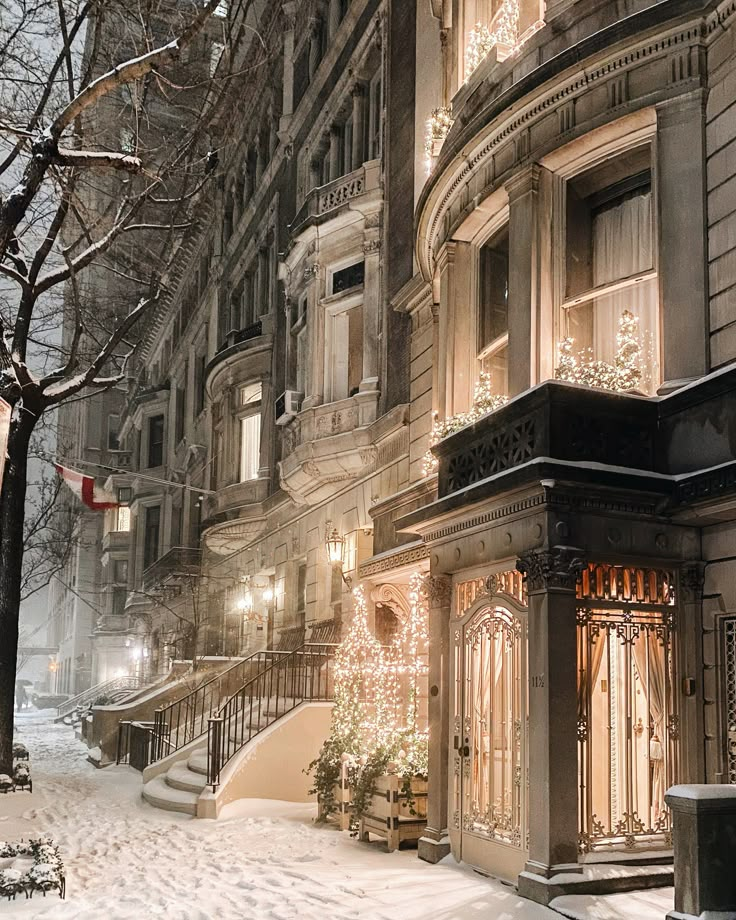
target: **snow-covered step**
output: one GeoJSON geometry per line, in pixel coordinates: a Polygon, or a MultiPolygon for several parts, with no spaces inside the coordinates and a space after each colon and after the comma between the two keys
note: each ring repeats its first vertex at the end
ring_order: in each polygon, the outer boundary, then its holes
{"type": "Polygon", "coordinates": [[[153,806],[166,810],[196,816],[198,793],[183,790],[174,788],[167,783],[165,775],[160,775],[144,784],[142,794],[144,799],[153,806]]]}
{"type": "Polygon", "coordinates": [[[167,785],[175,789],[196,793],[198,795],[206,788],[206,777],[200,773],[192,771],[186,763],[179,762],[172,765],[167,772],[165,776],[167,785]]]}
{"type": "Polygon", "coordinates": [[[194,752],[188,759],[187,763],[189,770],[202,775],[206,777],[207,773],[208,763],[207,751],[204,749],[194,752]]]}

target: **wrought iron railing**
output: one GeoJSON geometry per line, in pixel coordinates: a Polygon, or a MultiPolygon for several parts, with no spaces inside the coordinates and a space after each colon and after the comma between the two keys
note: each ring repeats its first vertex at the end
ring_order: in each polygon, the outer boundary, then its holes
{"type": "Polygon", "coordinates": [[[136,676],[121,676],[95,685],[62,703],[57,709],[57,718],[64,718],[76,710],[94,702],[98,698],[102,696],[109,696],[127,691],[134,691],[140,687],[140,679],[136,676]]]}
{"type": "Polygon", "coordinates": [[[169,704],[156,710],[154,716],[152,762],[157,761],[183,747],[207,732],[209,719],[225,699],[254,674],[271,664],[274,652],[260,651],[240,660],[225,670],[206,680],[190,692],[169,704]]]}
{"type": "Polygon", "coordinates": [[[128,764],[135,769],[141,772],[151,763],[151,754],[153,742],[153,723],[149,722],[129,721],[121,721],[118,726],[118,733],[116,759],[117,764],[128,764]]]}
{"type": "Polygon", "coordinates": [[[336,644],[309,644],[289,652],[270,652],[272,662],[244,683],[209,720],[208,735],[208,783],[214,789],[218,786],[223,768],[254,737],[303,702],[329,700],[333,697],[333,669],[336,644]]]}

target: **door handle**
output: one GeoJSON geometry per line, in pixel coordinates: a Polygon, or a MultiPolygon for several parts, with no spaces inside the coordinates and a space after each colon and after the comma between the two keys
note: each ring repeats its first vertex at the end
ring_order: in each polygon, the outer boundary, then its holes
{"type": "Polygon", "coordinates": [[[461,750],[462,756],[465,757],[469,757],[470,755],[470,749],[469,745],[464,745],[461,750]]]}

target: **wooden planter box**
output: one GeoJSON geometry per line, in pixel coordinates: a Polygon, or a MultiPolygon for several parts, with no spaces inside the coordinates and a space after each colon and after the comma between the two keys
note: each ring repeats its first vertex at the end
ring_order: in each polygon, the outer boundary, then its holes
{"type": "Polygon", "coordinates": [[[334,822],[341,831],[349,829],[353,812],[352,799],[352,788],[348,785],[347,771],[343,766],[340,782],[333,787],[333,793],[336,806],[335,810],[328,815],[325,812],[322,801],[318,799],[318,816],[320,820],[326,820],[334,822]]]}
{"type": "Polygon", "coordinates": [[[424,833],[427,821],[427,780],[412,778],[411,785],[413,801],[409,801],[406,794],[402,793],[403,779],[395,774],[385,774],[376,780],[374,792],[371,799],[370,811],[361,817],[360,826],[360,839],[366,841],[370,839],[370,834],[385,838],[389,852],[395,851],[403,841],[417,841],[424,833]],[[416,814],[411,814],[412,807],[416,814]]]}

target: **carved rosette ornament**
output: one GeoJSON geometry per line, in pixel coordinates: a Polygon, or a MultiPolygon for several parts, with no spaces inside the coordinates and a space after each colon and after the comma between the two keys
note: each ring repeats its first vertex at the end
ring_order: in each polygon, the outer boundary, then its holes
{"type": "Polygon", "coordinates": [[[525,578],[529,593],[553,589],[575,591],[578,578],[585,565],[582,550],[574,547],[558,546],[548,550],[536,550],[526,553],[517,561],[516,568],[525,578]]]}
{"type": "Polygon", "coordinates": [[[686,603],[699,603],[702,595],[705,577],[705,564],[702,562],[691,562],[683,565],[680,569],[679,585],[680,587],[680,599],[686,603]]]}
{"type": "Polygon", "coordinates": [[[452,581],[450,577],[442,575],[434,576],[429,574],[424,581],[424,585],[429,601],[430,607],[449,607],[451,603],[452,591],[452,581]]]}

